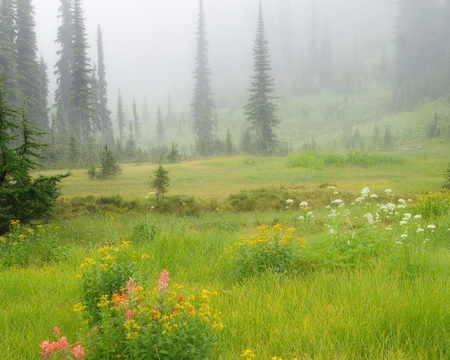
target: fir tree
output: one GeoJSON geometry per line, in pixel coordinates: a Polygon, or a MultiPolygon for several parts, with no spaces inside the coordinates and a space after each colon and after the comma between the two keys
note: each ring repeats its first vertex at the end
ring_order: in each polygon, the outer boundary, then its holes
{"type": "Polygon", "coordinates": [[[3,86],[5,93],[5,100],[14,107],[18,108],[21,104],[22,95],[19,88],[17,76],[17,55],[15,43],[16,35],[15,17],[14,4],[12,0],[3,0],[0,5],[0,69],[3,80],[3,86]]]}
{"type": "Polygon", "coordinates": [[[207,48],[208,44],[206,37],[205,20],[205,16],[203,8],[203,0],[199,0],[199,11],[197,29],[197,47],[195,60],[196,64],[194,72],[194,89],[193,100],[191,104],[193,121],[193,130],[197,138],[197,147],[201,147],[200,155],[206,155],[212,151],[213,137],[213,115],[214,103],[212,99],[213,94],[211,90],[210,80],[211,74],[208,64],[207,48]]]}
{"type": "Polygon", "coordinates": [[[38,129],[30,122],[25,114],[12,109],[7,106],[5,100],[5,94],[1,87],[0,79],[0,207],[0,235],[8,230],[11,220],[18,220],[27,223],[49,216],[59,194],[58,183],[69,174],[46,177],[41,175],[34,180],[29,173],[39,167],[35,159],[43,157],[39,154],[47,145],[37,143],[44,132],[38,129]]]}
{"type": "Polygon", "coordinates": [[[158,169],[154,171],[155,176],[153,182],[152,180],[152,185],[157,191],[156,195],[158,200],[162,199],[164,195],[167,191],[167,187],[169,186],[170,182],[170,180],[168,176],[168,171],[163,168],[161,164],[160,163],[158,169]]]}
{"type": "Polygon", "coordinates": [[[130,122],[129,127],[129,136],[126,142],[125,147],[125,155],[130,158],[134,158],[136,156],[135,149],[135,144],[133,126],[133,122],[130,122]]]}
{"type": "Polygon", "coordinates": [[[157,112],[157,124],[156,131],[158,140],[158,144],[161,145],[164,141],[165,136],[165,132],[163,120],[163,116],[160,108],[158,105],[157,112]]]}
{"type": "Polygon", "coordinates": [[[247,119],[256,133],[257,141],[258,151],[265,154],[273,152],[277,144],[277,138],[273,129],[279,122],[275,115],[276,107],[271,100],[274,98],[268,95],[273,92],[273,80],[270,76],[269,71],[271,70],[269,56],[269,51],[268,42],[265,35],[262,6],[260,1],[256,36],[253,49],[254,63],[254,72],[252,86],[249,90],[251,94],[249,99],[244,108],[247,119]]]}
{"type": "Polygon", "coordinates": [[[34,10],[30,0],[16,0],[17,12],[16,22],[17,30],[17,36],[16,40],[17,52],[17,70],[19,87],[25,98],[28,102],[27,107],[29,110],[29,117],[32,123],[41,128],[48,129],[48,120],[43,117],[45,105],[43,104],[44,98],[42,91],[41,73],[37,59],[37,48],[34,17],[34,10]]]}
{"type": "Polygon", "coordinates": [[[171,149],[171,150],[168,156],[167,155],[167,159],[171,164],[177,163],[181,161],[181,155],[178,149],[179,145],[178,143],[172,142],[171,149]]]}
{"type": "Polygon", "coordinates": [[[111,111],[108,109],[107,88],[106,75],[105,69],[104,58],[103,39],[102,32],[100,26],[98,26],[97,39],[98,68],[98,113],[101,129],[102,141],[105,142],[111,146],[114,143],[111,115],[111,111]]]}
{"type": "Polygon", "coordinates": [[[80,160],[81,152],[79,141],[75,133],[75,132],[72,131],[70,138],[68,143],[67,152],[68,159],[71,164],[72,167],[76,167],[78,164],[80,160]]]}
{"type": "Polygon", "coordinates": [[[136,145],[139,139],[141,138],[141,125],[140,120],[138,116],[137,110],[136,103],[135,99],[133,99],[133,110],[134,128],[134,137],[136,145]]]}
{"type": "Polygon", "coordinates": [[[125,127],[125,116],[124,112],[123,103],[120,91],[120,89],[118,90],[117,111],[117,122],[119,130],[119,139],[121,143],[123,143],[125,136],[125,131],[124,133],[125,127]]]}
{"type": "Polygon", "coordinates": [[[114,155],[110,148],[106,145],[102,153],[101,162],[101,177],[106,178],[107,178],[121,174],[122,170],[119,164],[118,164],[114,155]]]}
{"type": "Polygon", "coordinates": [[[61,47],[57,52],[59,59],[55,66],[55,75],[57,75],[57,81],[58,87],[55,93],[55,101],[61,101],[67,115],[70,113],[71,84],[72,80],[71,68],[72,68],[74,61],[73,57],[72,40],[73,27],[72,20],[72,0],[61,0],[61,5],[59,8],[59,17],[61,21],[61,24],[58,29],[57,37],[55,42],[61,47]],[[60,100],[57,100],[58,96],[60,100]]]}
{"type": "Polygon", "coordinates": [[[88,136],[92,131],[92,118],[90,83],[90,78],[91,70],[89,64],[89,59],[87,56],[87,51],[88,47],[84,23],[83,12],[81,8],[81,0],[74,0],[73,7],[73,30],[72,39],[73,59],[74,61],[71,70],[72,77],[71,88],[71,95],[70,99],[71,107],[70,125],[74,130],[78,132],[81,144],[84,144],[88,136]]]}

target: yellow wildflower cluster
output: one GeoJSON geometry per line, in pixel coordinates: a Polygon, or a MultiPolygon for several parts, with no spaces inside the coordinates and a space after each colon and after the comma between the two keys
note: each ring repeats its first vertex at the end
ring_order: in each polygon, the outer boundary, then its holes
{"type": "Polygon", "coordinates": [[[446,190],[441,192],[430,192],[424,195],[416,195],[417,202],[412,205],[416,212],[420,214],[425,218],[430,219],[435,219],[449,215],[450,207],[450,190],[446,190]]]}

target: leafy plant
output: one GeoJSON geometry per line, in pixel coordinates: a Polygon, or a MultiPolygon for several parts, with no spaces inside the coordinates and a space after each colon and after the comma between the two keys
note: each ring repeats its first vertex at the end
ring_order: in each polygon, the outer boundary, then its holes
{"type": "Polygon", "coordinates": [[[140,242],[146,242],[153,241],[157,235],[161,234],[161,228],[158,227],[155,223],[151,222],[150,223],[142,221],[134,226],[132,230],[132,233],[131,237],[133,241],[140,242]]]}

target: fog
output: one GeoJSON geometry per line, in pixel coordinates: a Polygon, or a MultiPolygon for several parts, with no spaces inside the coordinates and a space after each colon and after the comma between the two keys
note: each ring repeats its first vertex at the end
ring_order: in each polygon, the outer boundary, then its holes
{"type": "MultiPolygon", "coordinates": [[[[96,43],[97,25],[103,30],[105,58],[110,107],[113,112],[118,87],[122,91],[125,101],[129,102],[135,97],[139,103],[145,96],[153,107],[165,100],[170,92],[176,110],[188,108],[193,84],[192,75],[195,51],[195,34],[198,10],[198,0],[172,0],[168,1],[154,0],[84,0],[83,7],[91,61],[96,62],[96,43]]],[[[219,105],[226,105],[229,97],[241,97],[249,86],[252,67],[252,48],[258,8],[258,0],[204,0],[209,51],[209,60],[212,73],[212,87],[219,105]]],[[[358,50],[363,57],[378,56],[384,45],[392,42],[396,8],[391,0],[317,0],[318,18],[321,27],[328,21],[331,34],[335,66],[354,57],[354,44],[356,39],[358,50]]],[[[278,91],[283,89],[281,48],[288,43],[291,71],[295,71],[295,65],[307,50],[311,13],[311,0],[262,0],[267,35],[271,51],[273,69],[278,91]]],[[[57,86],[53,73],[58,47],[55,41],[59,24],[58,13],[60,0],[34,0],[36,28],[39,49],[48,65],[51,83],[50,88],[52,97],[57,86]]]]}

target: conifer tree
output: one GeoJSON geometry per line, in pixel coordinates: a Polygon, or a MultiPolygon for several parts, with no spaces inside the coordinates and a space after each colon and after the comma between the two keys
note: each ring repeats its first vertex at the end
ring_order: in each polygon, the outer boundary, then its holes
{"type": "Polygon", "coordinates": [[[126,142],[125,147],[125,155],[130,158],[134,158],[136,156],[135,149],[136,145],[135,144],[133,126],[133,122],[130,122],[129,125],[129,136],[126,142]]]}
{"type": "Polygon", "coordinates": [[[100,110],[99,91],[99,85],[97,77],[97,68],[94,63],[92,70],[90,80],[90,103],[92,108],[91,113],[92,125],[94,134],[98,134],[102,135],[102,126],[99,114],[100,110]]]}
{"type": "Polygon", "coordinates": [[[114,141],[111,116],[111,112],[108,108],[107,87],[105,66],[104,59],[103,37],[102,32],[100,26],[98,26],[97,39],[98,68],[98,95],[99,99],[98,108],[98,113],[101,129],[102,141],[105,142],[111,146],[114,141]]]}
{"type": "Polygon", "coordinates": [[[207,48],[208,44],[206,37],[205,20],[205,15],[203,7],[203,0],[199,0],[199,11],[197,27],[197,47],[195,60],[196,64],[194,72],[194,79],[195,83],[194,88],[193,100],[191,104],[193,121],[193,130],[197,138],[197,148],[200,155],[205,156],[212,152],[213,142],[214,138],[213,133],[213,115],[214,103],[212,99],[213,94],[211,90],[210,80],[211,74],[208,64],[207,48]]]}
{"type": "Polygon", "coordinates": [[[34,17],[34,10],[30,0],[16,0],[17,14],[16,18],[17,34],[16,42],[17,50],[17,71],[19,88],[23,94],[24,98],[28,101],[27,106],[30,120],[35,125],[44,129],[48,129],[48,122],[43,116],[44,101],[42,91],[41,73],[37,59],[37,48],[34,17]]]}
{"type": "Polygon", "coordinates": [[[152,185],[157,191],[156,195],[158,200],[162,199],[164,195],[167,191],[167,187],[169,186],[170,182],[170,180],[168,176],[168,171],[163,168],[161,164],[160,163],[158,169],[154,171],[155,177],[153,181],[152,180],[152,185]]]}
{"type": "Polygon", "coordinates": [[[71,70],[72,79],[71,86],[71,95],[70,99],[71,107],[71,112],[70,117],[71,121],[70,125],[78,134],[81,144],[84,144],[87,140],[87,138],[92,131],[92,111],[91,104],[90,77],[91,71],[87,54],[88,47],[84,23],[83,12],[81,8],[81,0],[74,0],[73,5],[73,31],[72,36],[73,62],[71,70]]]}
{"type": "Polygon", "coordinates": [[[137,108],[135,99],[133,99],[133,110],[134,130],[134,140],[136,145],[139,139],[141,138],[141,125],[139,117],[137,112],[137,108]]]}
{"type": "Polygon", "coordinates": [[[106,178],[114,176],[121,174],[122,170],[120,166],[117,162],[115,157],[111,149],[106,145],[102,153],[101,162],[101,177],[106,178]]]}
{"type": "Polygon", "coordinates": [[[55,102],[61,101],[65,112],[68,115],[70,111],[71,86],[72,80],[71,68],[74,62],[73,56],[72,41],[73,26],[72,21],[72,0],[60,0],[61,4],[59,8],[59,17],[61,21],[61,25],[59,26],[56,41],[55,41],[60,47],[56,54],[60,57],[55,66],[56,69],[54,73],[57,75],[57,81],[58,87],[55,93],[55,102]],[[56,100],[59,96],[60,100],[56,100]]]}
{"type": "Polygon", "coordinates": [[[269,49],[268,42],[266,38],[263,17],[262,6],[260,1],[256,35],[253,48],[254,64],[254,72],[252,86],[249,90],[251,94],[247,103],[244,107],[247,119],[256,133],[258,150],[261,153],[266,154],[271,153],[275,150],[277,143],[277,137],[274,132],[274,128],[280,122],[275,115],[276,107],[271,100],[275,98],[269,96],[273,91],[273,85],[274,81],[269,74],[270,70],[269,49]]]}
{"type": "Polygon", "coordinates": [[[73,130],[71,134],[68,144],[67,152],[68,160],[71,164],[72,168],[73,167],[77,166],[80,160],[81,152],[80,144],[76,134],[73,130]]]}
{"type": "Polygon", "coordinates": [[[157,124],[156,131],[158,140],[158,144],[161,145],[164,141],[165,136],[165,132],[163,120],[163,116],[160,108],[158,105],[157,112],[157,124]]]}
{"type": "Polygon", "coordinates": [[[120,89],[118,90],[117,111],[117,122],[119,130],[119,139],[122,145],[125,137],[125,131],[124,133],[125,125],[125,117],[122,99],[120,89]]]}
{"type": "Polygon", "coordinates": [[[171,164],[177,163],[181,161],[181,155],[178,149],[179,145],[179,144],[172,141],[171,150],[168,156],[167,155],[167,159],[171,164]]]}
{"type": "Polygon", "coordinates": [[[18,109],[21,104],[21,100],[23,97],[19,88],[17,76],[17,55],[15,43],[16,36],[15,15],[13,0],[3,0],[0,5],[0,69],[3,82],[3,88],[5,92],[5,100],[13,107],[18,109]]]}

